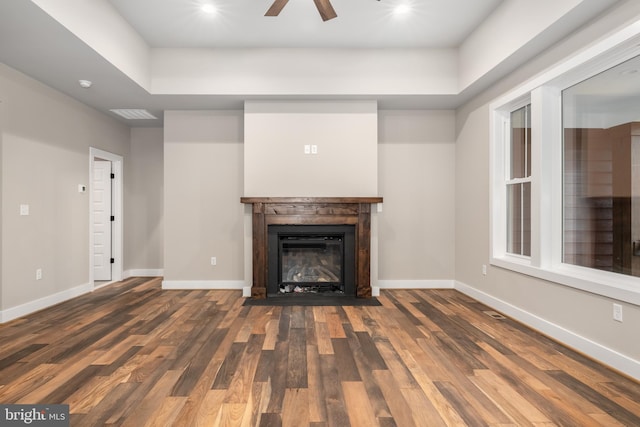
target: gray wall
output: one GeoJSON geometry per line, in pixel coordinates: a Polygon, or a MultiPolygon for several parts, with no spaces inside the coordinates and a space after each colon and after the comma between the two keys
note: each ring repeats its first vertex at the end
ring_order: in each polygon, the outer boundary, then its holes
{"type": "MultiPolygon", "coordinates": [[[[241,282],[250,278],[251,262],[244,245],[250,245],[250,236],[244,228],[250,225],[250,215],[239,199],[243,196],[243,111],[209,112],[172,111],[165,114],[164,180],[165,190],[165,283],[191,282],[190,286],[199,287],[198,282],[227,281],[241,282]],[[213,267],[209,264],[212,256],[217,256],[218,265],[213,267]]],[[[371,267],[379,270],[381,280],[454,280],[454,209],[455,115],[453,111],[380,111],[379,116],[378,177],[379,195],[384,196],[383,211],[375,216],[378,225],[377,236],[380,255],[371,267]]],[[[279,152],[275,149],[270,155],[275,159],[279,159],[279,152]]]]}
{"type": "Polygon", "coordinates": [[[125,162],[126,173],[125,178],[127,186],[126,203],[124,207],[127,220],[124,231],[125,239],[125,257],[124,270],[136,275],[147,272],[154,274],[160,274],[164,264],[163,256],[164,236],[164,170],[163,155],[164,151],[163,128],[131,128],[131,135],[130,156],[125,162]]]}
{"type": "Polygon", "coordinates": [[[453,280],[455,265],[454,259],[455,207],[455,113],[451,111],[379,111],[379,190],[384,199],[382,212],[378,214],[378,269],[379,279],[387,281],[408,280],[453,280]]]}
{"type": "Polygon", "coordinates": [[[78,184],[88,185],[89,150],[91,146],[123,156],[126,162],[129,152],[129,129],[110,118],[5,66],[0,64],[0,98],[4,103],[5,117],[2,135],[2,310],[58,294],[66,295],[74,289],[89,284],[89,247],[89,192],[78,193],[78,184]],[[20,204],[30,204],[30,216],[19,216],[20,204]],[[43,272],[42,280],[35,281],[35,270],[40,267],[43,272]]]}
{"type": "MultiPolygon", "coordinates": [[[[3,288],[3,273],[2,273],[4,241],[2,237],[3,235],[2,231],[4,227],[2,226],[3,222],[3,189],[4,191],[3,180],[4,174],[0,168],[0,311],[3,307],[3,297],[4,293],[3,288]]],[[[3,101],[1,91],[0,94],[0,166],[3,166],[3,145],[4,127],[5,107],[6,103],[3,101]]]]}
{"type": "Polygon", "coordinates": [[[498,96],[510,90],[556,62],[574,53],[579,49],[626,22],[639,12],[639,4],[628,2],[619,8],[529,63],[506,78],[458,110],[456,116],[456,184],[455,189],[456,205],[455,238],[456,280],[519,314],[523,318],[567,336],[580,337],[575,341],[596,347],[603,346],[635,361],[640,361],[640,344],[637,327],[640,322],[640,307],[623,303],[624,313],[624,324],[612,320],[612,300],[565,286],[531,277],[496,267],[489,267],[487,276],[482,275],[482,264],[489,264],[490,250],[489,235],[489,103],[498,96]]]}
{"type": "Polygon", "coordinates": [[[243,111],[169,111],[165,113],[164,178],[165,195],[164,200],[164,276],[165,282],[198,281],[241,281],[244,277],[244,225],[243,218],[244,206],[240,202],[243,190],[243,111]],[[217,266],[210,265],[210,258],[216,256],[217,266]]]}

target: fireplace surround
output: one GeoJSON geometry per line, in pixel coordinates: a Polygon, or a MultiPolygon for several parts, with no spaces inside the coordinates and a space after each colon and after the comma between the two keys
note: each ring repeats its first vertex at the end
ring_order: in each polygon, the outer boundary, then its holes
{"type": "MultiPolygon", "coordinates": [[[[277,276],[278,272],[273,271],[277,266],[270,257],[275,256],[269,252],[269,226],[289,228],[295,230],[294,226],[322,226],[351,227],[353,231],[353,276],[345,276],[345,290],[353,289],[352,296],[367,298],[371,297],[370,268],[371,212],[371,204],[382,202],[382,197],[242,197],[241,203],[252,205],[252,242],[253,246],[252,259],[253,268],[251,294],[252,299],[264,299],[278,292],[275,288],[268,289],[269,276],[277,276]]],[[[330,242],[331,246],[337,242],[330,242]]],[[[303,231],[302,235],[309,234],[303,231]]]]}

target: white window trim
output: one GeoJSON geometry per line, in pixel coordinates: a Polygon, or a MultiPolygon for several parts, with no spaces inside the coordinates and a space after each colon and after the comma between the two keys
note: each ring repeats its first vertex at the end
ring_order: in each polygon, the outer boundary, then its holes
{"type": "Polygon", "coordinates": [[[603,40],[592,45],[491,103],[490,108],[490,263],[496,266],[640,306],[640,278],[562,263],[562,127],[561,118],[562,108],[561,91],[568,87],[640,54],[640,20],[603,40]],[[506,252],[506,185],[508,181],[506,171],[509,141],[505,127],[509,122],[510,112],[531,102],[532,145],[531,196],[531,257],[510,254],[506,252]]]}
{"type": "MultiPolygon", "coordinates": [[[[503,186],[505,193],[505,207],[507,198],[506,192],[509,185],[518,185],[526,183],[532,183],[532,171],[527,169],[527,149],[524,150],[525,159],[524,163],[525,177],[511,178],[511,171],[513,167],[512,142],[511,114],[515,111],[519,110],[530,104],[530,100],[528,97],[520,100],[515,104],[510,105],[509,111],[505,111],[506,120],[503,125],[503,129],[502,138],[504,146],[505,157],[504,170],[504,181],[503,186]]],[[[523,233],[524,225],[523,223],[525,214],[524,211],[522,193],[520,211],[521,212],[520,237],[521,243],[520,254],[506,253],[509,255],[525,260],[531,257],[527,255],[523,255],[524,243],[523,233]]],[[[505,221],[508,221],[508,209],[504,211],[505,216],[505,221]]],[[[533,143],[532,139],[526,142],[529,145],[533,143]]],[[[508,238],[506,227],[505,228],[505,238],[508,238]]]]}

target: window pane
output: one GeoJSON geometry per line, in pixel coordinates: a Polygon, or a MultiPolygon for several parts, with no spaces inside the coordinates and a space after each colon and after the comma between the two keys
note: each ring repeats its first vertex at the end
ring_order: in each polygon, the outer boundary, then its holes
{"type": "Polygon", "coordinates": [[[531,255],[531,183],[527,182],[522,184],[522,207],[523,205],[522,214],[523,222],[522,229],[522,255],[529,256],[531,255]]]}
{"type": "Polygon", "coordinates": [[[528,105],[511,113],[510,123],[511,123],[510,165],[511,165],[509,179],[522,178],[530,176],[531,164],[531,148],[530,144],[531,132],[530,124],[531,120],[530,113],[530,106],[528,105]]]}
{"type": "Polygon", "coordinates": [[[522,202],[521,185],[519,184],[507,185],[507,252],[514,254],[522,254],[522,202]]]}
{"type": "Polygon", "coordinates": [[[531,208],[530,204],[531,196],[531,185],[528,181],[527,183],[511,184],[507,185],[507,252],[513,254],[531,256],[531,208]]]}
{"type": "Polygon", "coordinates": [[[563,177],[563,261],[570,264],[631,275],[640,276],[640,153],[640,72],[640,60],[635,58],[563,91],[564,164],[563,177]]]}

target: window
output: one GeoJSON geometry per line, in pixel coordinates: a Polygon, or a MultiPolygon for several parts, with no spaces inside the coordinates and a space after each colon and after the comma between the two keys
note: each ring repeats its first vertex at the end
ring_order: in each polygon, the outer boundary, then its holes
{"type": "Polygon", "coordinates": [[[640,299],[640,22],[586,48],[557,66],[553,67],[490,104],[491,117],[491,264],[528,275],[639,305],[640,299]]]}
{"type": "Polygon", "coordinates": [[[510,113],[509,175],[506,182],[507,216],[507,252],[511,254],[531,256],[531,129],[530,125],[531,119],[530,104],[510,113]]]}
{"type": "Polygon", "coordinates": [[[640,162],[640,57],[636,57],[568,88],[562,91],[564,156],[563,185],[563,262],[569,264],[640,277],[640,162]]]}

